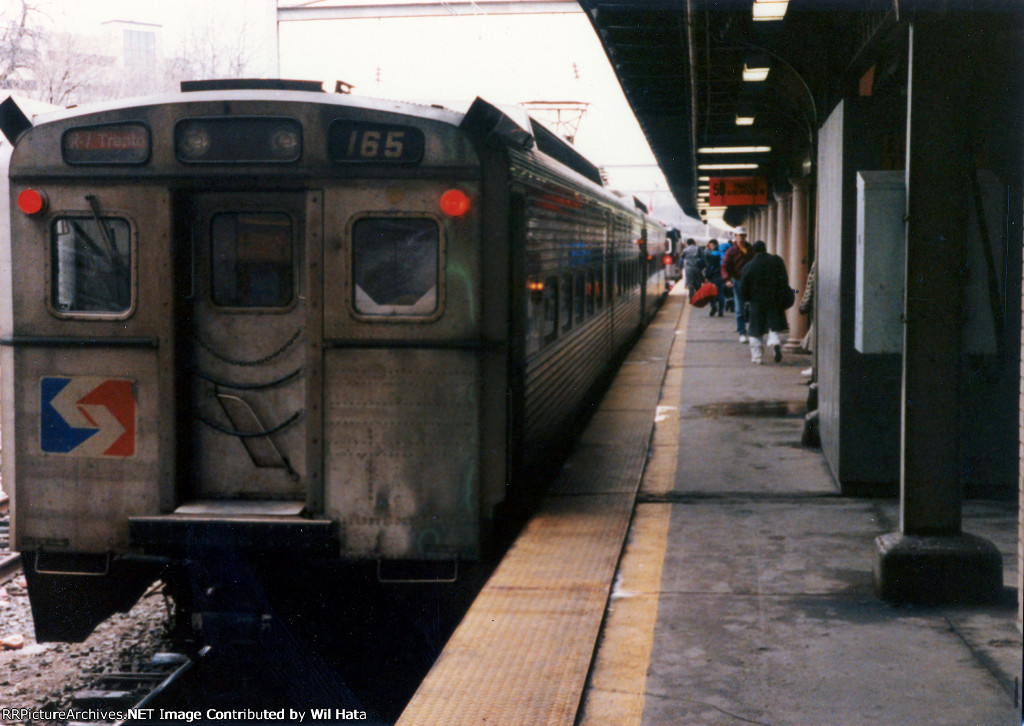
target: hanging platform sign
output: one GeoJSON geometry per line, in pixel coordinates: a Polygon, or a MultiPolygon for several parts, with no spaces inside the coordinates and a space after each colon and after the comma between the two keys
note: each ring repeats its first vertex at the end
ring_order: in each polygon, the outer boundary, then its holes
{"type": "Polygon", "coordinates": [[[764,205],[768,204],[767,193],[767,181],[765,177],[711,177],[709,181],[709,206],[731,206],[764,205]]]}

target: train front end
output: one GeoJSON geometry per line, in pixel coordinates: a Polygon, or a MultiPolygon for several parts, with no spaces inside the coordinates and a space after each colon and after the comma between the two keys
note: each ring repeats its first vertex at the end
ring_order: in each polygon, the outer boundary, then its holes
{"type": "MultiPolygon", "coordinates": [[[[482,294],[489,280],[502,290],[503,265],[484,265],[485,200],[480,160],[452,112],[391,103],[363,103],[309,91],[200,89],[135,104],[56,114],[12,130],[10,243],[6,247],[2,341],[4,486],[12,498],[12,546],[23,553],[38,640],[80,640],[112,612],[129,608],[154,580],[162,577],[189,616],[239,605],[208,600],[207,594],[254,574],[286,579],[348,563],[372,568],[381,580],[454,577],[459,562],[479,558],[492,507],[505,495],[505,304],[482,294]]],[[[487,253],[505,259],[498,236],[487,253]]],[[[238,595],[258,610],[259,593],[238,595]]]]}

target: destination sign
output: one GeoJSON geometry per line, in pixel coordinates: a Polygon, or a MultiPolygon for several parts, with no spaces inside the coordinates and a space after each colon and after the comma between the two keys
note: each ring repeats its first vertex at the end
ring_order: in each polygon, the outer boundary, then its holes
{"type": "Polygon", "coordinates": [[[419,129],[414,127],[358,121],[337,120],[330,125],[328,137],[328,152],[331,159],[341,163],[388,163],[413,164],[421,161],[424,153],[425,139],[423,132],[419,129]]]}
{"type": "Polygon", "coordinates": [[[142,123],[133,122],[79,127],[70,129],[62,136],[62,154],[65,161],[70,164],[139,164],[147,161],[150,153],[150,137],[148,128],[142,123]]]}

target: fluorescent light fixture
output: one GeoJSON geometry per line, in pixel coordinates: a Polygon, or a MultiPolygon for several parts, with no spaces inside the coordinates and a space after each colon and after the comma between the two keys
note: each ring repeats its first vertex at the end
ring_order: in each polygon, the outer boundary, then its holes
{"type": "Polygon", "coordinates": [[[765,81],[770,70],[770,67],[748,66],[745,62],[742,74],[742,80],[748,82],[761,82],[765,81]]]}
{"type": "Polygon", "coordinates": [[[703,170],[747,170],[759,168],[759,165],[755,163],[723,163],[721,164],[702,164],[698,165],[698,169],[703,170]]]}
{"type": "Polygon", "coordinates": [[[771,64],[769,56],[764,53],[752,53],[745,56],[742,74],[743,81],[754,82],[760,82],[764,81],[769,73],[771,64]]]}
{"type": "Polygon", "coordinates": [[[704,182],[708,182],[710,181],[710,177],[708,176],[699,176],[697,181],[704,182]]]}
{"type": "Polygon", "coordinates": [[[753,21],[777,21],[783,19],[787,10],[789,0],[755,0],[752,10],[753,21]]]}
{"type": "Polygon", "coordinates": [[[742,116],[738,114],[735,117],[735,124],[738,126],[752,126],[755,121],[755,117],[751,116],[742,116]]]}
{"type": "Polygon", "coordinates": [[[766,153],[771,151],[771,146],[727,146],[723,147],[700,147],[697,151],[702,154],[731,154],[766,153]]]}

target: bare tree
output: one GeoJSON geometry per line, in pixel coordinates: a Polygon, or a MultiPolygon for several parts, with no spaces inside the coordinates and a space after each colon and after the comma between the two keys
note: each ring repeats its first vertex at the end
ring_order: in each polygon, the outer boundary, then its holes
{"type": "Polygon", "coordinates": [[[28,0],[15,0],[7,2],[0,15],[0,87],[10,87],[19,73],[33,64],[36,56],[36,49],[39,33],[35,20],[39,9],[28,0]]]}
{"type": "Polygon", "coordinates": [[[34,61],[28,70],[34,81],[33,95],[39,100],[56,105],[66,105],[108,98],[114,93],[111,82],[114,59],[105,52],[99,39],[79,35],[50,33],[42,36],[38,41],[34,61]]]}
{"type": "Polygon", "coordinates": [[[194,80],[220,78],[240,78],[251,72],[251,67],[259,49],[252,41],[252,33],[246,20],[236,32],[225,32],[224,28],[219,26],[215,18],[210,17],[204,22],[193,22],[182,43],[180,55],[172,61],[172,75],[178,80],[194,80]]]}

